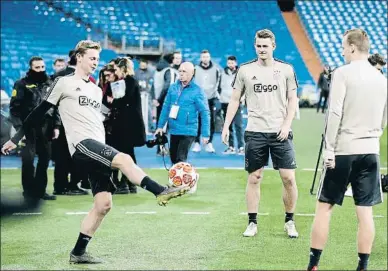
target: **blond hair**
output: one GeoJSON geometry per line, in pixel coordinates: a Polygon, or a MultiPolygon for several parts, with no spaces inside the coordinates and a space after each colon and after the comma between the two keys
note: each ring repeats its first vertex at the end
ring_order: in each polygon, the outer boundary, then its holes
{"type": "Polygon", "coordinates": [[[271,39],[272,43],[275,44],[275,36],[273,32],[268,29],[261,29],[263,30],[258,30],[255,35],[255,41],[256,43],[256,39],[260,38],[265,39],[263,38],[267,38],[271,39]]]}
{"type": "Polygon", "coordinates": [[[348,45],[354,45],[357,49],[359,51],[364,53],[368,53],[370,48],[370,43],[369,38],[367,32],[362,29],[358,28],[348,30],[344,33],[344,37],[346,37],[346,41],[348,45]]]}
{"type": "Polygon", "coordinates": [[[75,50],[75,54],[79,54],[82,56],[85,54],[88,49],[94,49],[99,51],[100,52],[102,51],[100,43],[92,41],[93,40],[81,40],[76,46],[75,50]]]}
{"type": "Polygon", "coordinates": [[[122,70],[125,76],[129,76],[127,75],[134,76],[135,74],[134,69],[134,65],[133,61],[129,58],[125,57],[121,58],[116,64],[118,68],[122,70]]]}

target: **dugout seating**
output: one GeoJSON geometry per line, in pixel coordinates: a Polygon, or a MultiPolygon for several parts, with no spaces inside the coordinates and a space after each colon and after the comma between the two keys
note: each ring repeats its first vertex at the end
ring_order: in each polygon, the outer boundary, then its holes
{"type": "Polygon", "coordinates": [[[297,1],[296,8],[308,33],[311,41],[314,45],[322,61],[333,67],[337,67],[343,64],[342,52],[341,45],[343,33],[347,30],[356,27],[366,29],[371,40],[371,53],[380,53],[387,59],[387,1],[359,1],[297,1]]]}

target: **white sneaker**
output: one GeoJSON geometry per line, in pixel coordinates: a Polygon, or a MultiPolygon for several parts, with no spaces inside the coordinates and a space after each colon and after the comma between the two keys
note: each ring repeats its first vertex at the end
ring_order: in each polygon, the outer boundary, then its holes
{"type": "Polygon", "coordinates": [[[244,233],[243,234],[244,237],[252,237],[256,235],[257,233],[257,224],[256,224],[252,222],[247,226],[247,227],[244,233]]]}
{"type": "Polygon", "coordinates": [[[284,229],[284,230],[290,238],[297,238],[299,236],[295,226],[295,222],[292,220],[291,220],[286,223],[285,222],[284,229]]]}
{"type": "Polygon", "coordinates": [[[349,186],[345,193],[345,196],[349,197],[353,197],[353,194],[351,186],[349,186]]]}
{"type": "Polygon", "coordinates": [[[194,152],[200,152],[201,150],[201,145],[197,142],[196,142],[193,147],[192,150],[194,152]]]}
{"type": "Polygon", "coordinates": [[[235,154],[236,152],[234,148],[235,147],[229,147],[222,153],[225,154],[235,154]]]}
{"type": "Polygon", "coordinates": [[[245,155],[245,148],[244,147],[240,147],[237,152],[238,155],[245,155]]]}
{"type": "Polygon", "coordinates": [[[211,153],[215,153],[215,150],[212,144],[213,143],[208,143],[207,145],[206,143],[205,151],[211,153]]]}
{"type": "Polygon", "coordinates": [[[199,179],[199,175],[197,172],[197,180],[195,184],[187,193],[188,194],[194,194],[197,190],[198,183],[199,179]]]}

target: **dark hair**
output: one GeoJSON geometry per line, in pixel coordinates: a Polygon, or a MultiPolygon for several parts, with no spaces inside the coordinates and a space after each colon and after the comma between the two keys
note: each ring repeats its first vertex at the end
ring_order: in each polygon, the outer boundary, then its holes
{"type": "Polygon", "coordinates": [[[75,66],[77,63],[76,55],[76,51],[74,50],[70,50],[68,55],[69,57],[69,59],[68,64],[72,66],[75,66]]]}
{"type": "Polygon", "coordinates": [[[386,62],[383,56],[377,53],[374,54],[369,56],[368,60],[372,66],[376,66],[374,65],[378,64],[382,66],[385,66],[386,64],[386,62]]]}
{"type": "Polygon", "coordinates": [[[210,54],[209,50],[205,49],[201,51],[201,54],[209,53],[210,54]]]}
{"type": "Polygon", "coordinates": [[[34,56],[29,60],[29,64],[30,68],[32,67],[32,63],[35,61],[43,61],[43,58],[38,56],[34,56]]]}
{"type": "Polygon", "coordinates": [[[54,64],[55,66],[57,62],[64,62],[66,61],[62,58],[58,58],[56,59],[55,59],[54,64]]]}
{"type": "Polygon", "coordinates": [[[116,70],[114,65],[112,64],[106,64],[108,65],[104,66],[105,71],[113,72],[114,74],[115,70],[116,70]]]}
{"type": "Polygon", "coordinates": [[[140,62],[141,63],[142,62],[148,64],[148,60],[144,59],[140,59],[139,63],[140,62]]]}
{"type": "Polygon", "coordinates": [[[233,56],[230,56],[226,59],[228,60],[237,61],[236,57],[232,55],[233,56]]]}

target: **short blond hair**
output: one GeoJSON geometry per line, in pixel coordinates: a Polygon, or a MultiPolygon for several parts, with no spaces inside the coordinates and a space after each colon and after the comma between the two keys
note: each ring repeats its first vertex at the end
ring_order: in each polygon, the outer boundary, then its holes
{"type": "Polygon", "coordinates": [[[348,45],[352,45],[352,44],[356,47],[358,51],[365,53],[368,53],[370,48],[370,43],[368,35],[366,31],[362,29],[358,28],[354,28],[346,31],[343,36],[346,37],[346,41],[348,45]]]}
{"type": "Polygon", "coordinates": [[[75,54],[79,54],[82,56],[85,54],[88,49],[94,49],[99,51],[100,53],[102,49],[100,43],[92,41],[93,40],[81,40],[76,46],[75,50],[75,54]]]}
{"type": "Polygon", "coordinates": [[[268,29],[261,29],[263,30],[258,30],[255,35],[255,40],[254,40],[256,43],[256,39],[259,38],[270,38],[274,45],[275,43],[275,36],[273,32],[268,29]]]}

